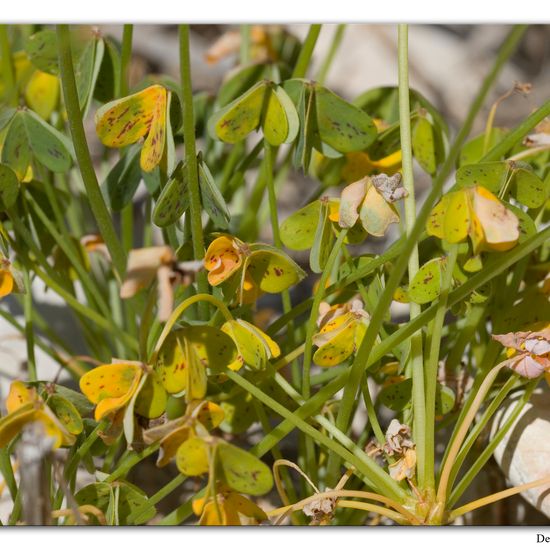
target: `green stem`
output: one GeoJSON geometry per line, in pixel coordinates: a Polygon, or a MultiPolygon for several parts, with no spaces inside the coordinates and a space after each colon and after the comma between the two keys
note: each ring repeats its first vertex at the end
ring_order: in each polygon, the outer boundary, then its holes
{"type": "Polygon", "coordinates": [[[251,41],[251,26],[248,24],[241,24],[240,27],[240,36],[241,40],[240,45],[240,64],[245,65],[251,61],[250,51],[251,41]]]}
{"type": "Polygon", "coordinates": [[[32,291],[30,275],[28,269],[24,269],[23,273],[25,290],[24,301],[25,331],[25,335],[27,351],[27,364],[29,380],[32,381],[37,381],[37,373],[35,355],[35,349],[34,330],[32,318],[32,311],[33,307],[32,298],[32,291]]]}
{"type": "MultiPolygon", "coordinates": [[[[408,25],[401,23],[398,27],[398,61],[400,136],[401,143],[403,184],[408,194],[404,200],[405,222],[406,235],[410,238],[415,224],[416,212],[412,150],[412,143],[410,119],[408,60],[408,25]]],[[[427,427],[426,410],[422,331],[418,331],[410,337],[410,361],[412,376],[413,437],[416,443],[418,484],[421,490],[425,488],[429,474],[427,467],[427,448],[426,431],[427,427]]],[[[408,261],[408,277],[411,282],[419,269],[419,258],[418,245],[415,241],[412,245],[408,261]]],[[[410,306],[410,319],[412,320],[421,313],[421,306],[411,301],[410,306]]]]}
{"type": "Polygon", "coordinates": [[[334,32],[331,42],[330,48],[328,53],[317,75],[316,80],[319,84],[323,85],[334,60],[336,54],[341,44],[346,28],[347,24],[338,24],[334,32]]]}
{"type": "Polygon", "coordinates": [[[124,97],[128,94],[129,86],[129,69],[132,51],[133,28],[133,24],[125,24],[123,27],[123,32],[121,50],[121,57],[120,61],[121,65],[120,70],[119,97],[124,97]]]}
{"type": "MultiPolygon", "coordinates": [[[[384,318],[391,304],[395,290],[399,285],[408,265],[408,260],[410,255],[417,243],[433,206],[438,197],[449,174],[454,167],[464,141],[469,134],[476,116],[483,104],[492,86],[505,63],[514,50],[525,30],[525,26],[515,26],[501,47],[492,69],[483,82],[479,92],[471,105],[463,126],[458,134],[440,171],[436,178],[423,206],[420,211],[390,275],[384,290],[379,299],[378,305],[371,318],[368,329],[356,355],[347,380],[337,419],[337,426],[343,431],[347,430],[362,374],[367,364],[384,318]]],[[[529,131],[526,125],[522,125],[525,132],[529,131]]],[[[390,336],[386,341],[392,340],[390,336]]]]}
{"type": "MultiPolygon", "coordinates": [[[[185,149],[185,157],[187,161],[188,187],[190,206],[189,213],[191,220],[191,228],[194,259],[199,260],[204,258],[205,252],[203,230],[201,215],[201,202],[198,175],[195,135],[195,128],[191,74],[189,30],[189,25],[179,25],[180,54],[180,73],[182,96],[183,133],[185,149]]],[[[207,293],[209,289],[205,271],[201,270],[197,275],[198,293],[207,293]]],[[[206,319],[207,310],[202,307],[201,316],[206,319]]]]}
{"type": "Polygon", "coordinates": [[[437,379],[439,364],[439,358],[444,320],[447,312],[447,299],[451,288],[453,277],[453,272],[458,253],[458,246],[453,244],[445,266],[436,313],[431,326],[429,351],[426,368],[426,394],[425,437],[426,450],[425,461],[425,488],[432,493],[435,489],[435,414],[437,379]]]}
{"type": "Polygon", "coordinates": [[[112,219],[104,201],[92,163],[83,126],[82,115],[80,109],[75,79],[71,48],[71,39],[68,25],[57,25],[57,32],[59,47],[59,60],[63,93],[72,138],[78,163],[89,202],[100,232],[111,256],[115,273],[119,280],[123,278],[126,267],[126,256],[115,230],[112,219]]]}
{"type": "Polygon", "coordinates": [[[257,399],[293,424],[298,429],[339,456],[344,460],[356,468],[359,473],[363,475],[367,483],[375,487],[380,493],[400,501],[407,499],[407,494],[392,478],[360,449],[355,453],[350,452],[344,447],[303,420],[297,415],[284,407],[253,384],[235,372],[228,369],[223,369],[226,376],[250,393],[257,399]]]}
{"type": "Polygon", "coordinates": [[[536,388],[539,380],[533,380],[523,392],[513,410],[502,426],[497,432],[464,476],[453,490],[448,500],[448,507],[453,506],[460,498],[464,492],[471,484],[479,472],[491,457],[495,449],[514,424],[516,420],[521,413],[525,405],[529,400],[531,395],[536,388]]]}
{"type": "Polygon", "coordinates": [[[302,46],[296,65],[292,74],[291,78],[304,78],[310,63],[314,48],[321,30],[322,25],[318,24],[311,24],[308,33],[302,46]]]}
{"type": "Polygon", "coordinates": [[[332,267],[339,253],[347,233],[347,229],[341,230],[328,258],[324,269],[318,283],[318,289],[314,297],[306,330],[305,346],[303,360],[302,394],[305,399],[309,398],[311,389],[310,380],[310,374],[313,350],[313,338],[314,334],[317,329],[317,320],[319,312],[319,307],[325,295],[324,291],[326,283],[330,275],[332,267]]]}
{"type": "Polygon", "coordinates": [[[365,376],[362,383],[362,393],[370,425],[375,435],[379,445],[382,446],[386,443],[385,436],[383,432],[379,423],[378,419],[370,393],[367,377],[365,376]]]}
{"type": "Polygon", "coordinates": [[[15,84],[14,70],[12,60],[12,55],[9,41],[8,30],[8,25],[0,25],[0,51],[2,62],[2,71],[7,101],[12,106],[17,106],[17,96],[15,84]]]}
{"type": "Polygon", "coordinates": [[[455,480],[470,450],[479,436],[502,402],[517,383],[518,379],[518,375],[512,375],[500,390],[486,409],[481,417],[470,431],[453,463],[449,480],[449,487],[452,488],[455,480]]]}

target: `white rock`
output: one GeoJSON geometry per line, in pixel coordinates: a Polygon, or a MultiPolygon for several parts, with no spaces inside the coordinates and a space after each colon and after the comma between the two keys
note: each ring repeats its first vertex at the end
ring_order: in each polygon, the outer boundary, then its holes
{"type": "MultiPolygon", "coordinates": [[[[550,389],[545,386],[535,392],[503,439],[497,447],[493,455],[512,486],[517,486],[550,476],[550,439],[548,435],[550,431],[550,389]]],[[[550,517],[550,484],[546,484],[521,493],[526,500],[548,517],[550,517]]],[[[516,405],[521,394],[516,394],[507,400],[495,415],[491,431],[491,438],[507,419],[516,405]]]]}

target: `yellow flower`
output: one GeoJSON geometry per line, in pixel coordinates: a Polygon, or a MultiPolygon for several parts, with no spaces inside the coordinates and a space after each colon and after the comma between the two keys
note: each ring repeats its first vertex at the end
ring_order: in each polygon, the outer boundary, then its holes
{"type": "Polygon", "coordinates": [[[234,237],[226,236],[222,236],[215,239],[207,249],[204,261],[205,267],[208,272],[208,281],[212,286],[216,286],[225,281],[239,269],[243,263],[247,250],[245,243],[234,237]]]}

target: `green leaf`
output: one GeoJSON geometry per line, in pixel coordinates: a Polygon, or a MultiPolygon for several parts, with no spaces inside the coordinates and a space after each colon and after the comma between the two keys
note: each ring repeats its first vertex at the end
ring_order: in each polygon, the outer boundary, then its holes
{"type": "Polygon", "coordinates": [[[256,496],[265,494],[270,491],[273,485],[273,478],[270,469],[261,461],[256,457],[246,451],[235,446],[224,442],[220,442],[217,447],[217,453],[221,471],[225,483],[234,490],[238,492],[256,496]]]}
{"type": "Polygon", "coordinates": [[[310,256],[310,267],[314,273],[322,273],[332,249],[334,240],[334,236],[332,228],[332,224],[329,218],[329,206],[328,201],[320,201],[320,207],[318,220],[316,225],[316,229],[310,256]]]}
{"type": "Polygon", "coordinates": [[[88,416],[94,409],[95,405],[90,402],[84,395],[67,387],[56,384],[55,387],[55,393],[72,403],[72,404],[81,416],[88,416]]]}
{"type": "Polygon", "coordinates": [[[480,185],[486,188],[493,193],[498,193],[504,184],[509,173],[509,164],[503,161],[490,162],[464,165],[457,170],[456,177],[456,183],[458,188],[480,185]]]}
{"type": "Polygon", "coordinates": [[[16,202],[19,192],[19,183],[15,172],[7,165],[0,164],[0,211],[4,211],[12,207],[16,202]]]}
{"type": "Polygon", "coordinates": [[[261,124],[266,141],[271,145],[276,147],[285,143],[291,143],[296,137],[300,126],[298,114],[294,105],[282,86],[274,86],[268,88],[267,92],[268,96],[266,102],[267,104],[264,111],[261,124]]]}
{"type": "Polygon", "coordinates": [[[285,253],[274,247],[261,244],[254,244],[250,246],[251,255],[249,259],[248,272],[256,284],[263,292],[272,293],[278,293],[296,284],[305,277],[304,271],[289,257],[285,253]]]}
{"type": "Polygon", "coordinates": [[[167,394],[157,373],[153,371],[149,373],[143,386],[137,397],[135,404],[135,412],[142,416],[150,419],[157,418],[165,412],[167,401],[167,394]]]}
{"type": "Polygon", "coordinates": [[[211,136],[228,143],[237,143],[245,139],[248,134],[258,128],[260,124],[265,94],[267,87],[267,81],[261,81],[251,88],[246,92],[219,111],[213,114],[208,123],[208,130],[211,136]]]}
{"type": "Polygon", "coordinates": [[[409,285],[408,294],[410,299],[417,304],[426,304],[436,299],[439,295],[441,291],[441,281],[443,264],[445,260],[444,258],[435,258],[424,264],[417,272],[409,285]]]}
{"type": "Polygon", "coordinates": [[[312,248],[315,239],[315,235],[321,208],[321,202],[316,200],[292,214],[281,223],[280,230],[280,234],[281,240],[286,247],[292,250],[304,250],[312,248]]]}
{"type": "Polygon", "coordinates": [[[154,223],[160,227],[166,227],[178,221],[186,210],[189,208],[189,199],[187,183],[187,167],[186,163],[180,162],[169,179],[156,202],[152,217],[154,223]]]}
{"type": "Polygon", "coordinates": [[[215,182],[213,177],[206,164],[199,158],[198,170],[199,172],[199,182],[202,202],[204,208],[217,227],[224,229],[229,229],[230,214],[224,199],[215,182]]]}
{"type": "Polygon", "coordinates": [[[432,125],[426,117],[420,116],[415,122],[412,133],[412,147],[414,156],[420,165],[428,174],[432,175],[436,172],[438,161],[436,149],[434,131],[432,125]]]}
{"type": "MultiPolygon", "coordinates": [[[[156,510],[154,506],[149,504],[147,496],[142,490],[126,481],[118,481],[112,484],[101,482],[94,483],[83,488],[75,495],[75,499],[78,505],[92,505],[102,510],[107,517],[118,517],[117,525],[131,525],[128,521],[130,516],[139,510],[140,514],[135,516],[139,518],[137,524],[145,524],[156,515],[156,510]],[[118,506],[113,515],[109,514],[109,508],[113,501],[112,496],[115,488],[118,488],[118,506]]],[[[93,516],[90,516],[95,525],[97,523],[93,516]]]]}
{"type": "Polygon", "coordinates": [[[94,94],[95,87],[101,67],[105,50],[105,45],[102,39],[93,37],[85,46],[75,66],[75,78],[80,107],[84,117],[86,116],[94,94]]]}
{"type": "Polygon", "coordinates": [[[378,396],[378,400],[385,406],[391,409],[391,410],[399,412],[405,408],[410,404],[412,395],[412,379],[409,378],[392,383],[390,383],[382,388],[378,396]]]}
{"type": "Polygon", "coordinates": [[[315,84],[316,131],[319,140],[339,152],[344,153],[363,150],[375,140],[377,135],[377,130],[371,118],[362,110],[344,100],[323,86],[315,84]]]}
{"type": "Polygon", "coordinates": [[[241,394],[224,401],[219,404],[223,410],[225,415],[220,427],[223,431],[234,434],[238,434],[246,432],[251,425],[258,420],[257,418],[252,396],[249,394],[243,395],[241,394]]]}
{"type": "Polygon", "coordinates": [[[541,179],[531,168],[528,164],[526,167],[516,167],[514,171],[512,193],[519,202],[529,208],[538,208],[544,204],[548,198],[550,191],[548,184],[541,179]]]}
{"type": "Polygon", "coordinates": [[[456,397],[454,391],[450,388],[437,383],[436,387],[435,406],[435,412],[436,416],[442,416],[447,414],[453,410],[455,403],[456,397]]]}
{"type": "Polygon", "coordinates": [[[105,51],[101,63],[94,89],[93,96],[101,103],[106,103],[111,101],[115,98],[118,84],[120,80],[121,63],[119,50],[116,44],[110,38],[106,37],[103,40],[105,47],[105,51]]]}
{"type": "Polygon", "coordinates": [[[68,400],[56,393],[54,393],[48,398],[47,403],[48,407],[52,410],[55,415],[65,427],[70,434],[77,435],[83,431],[83,424],[81,416],[74,405],[68,400]]]}
{"type": "Polygon", "coordinates": [[[255,63],[242,67],[238,67],[235,71],[231,72],[222,84],[218,92],[216,100],[218,106],[222,108],[244,93],[253,86],[265,75],[267,65],[255,63]]]}
{"type": "MultiPolygon", "coordinates": [[[[463,146],[460,155],[458,165],[461,166],[478,163],[484,155],[484,148],[485,134],[483,133],[475,137],[463,146]]],[[[488,150],[498,144],[505,136],[508,131],[502,128],[492,128],[489,141],[488,150]]]]}
{"type": "Polygon", "coordinates": [[[23,113],[24,119],[24,123],[30,147],[39,162],[54,172],[65,172],[71,167],[71,156],[65,143],[66,139],[62,134],[35,114],[33,111],[28,110],[23,113]]]}
{"type": "Polygon", "coordinates": [[[33,64],[39,69],[47,73],[54,75],[59,75],[57,38],[56,31],[48,29],[40,31],[28,37],[25,44],[25,49],[33,64]]]}
{"type": "Polygon", "coordinates": [[[131,203],[142,177],[140,165],[140,148],[137,144],[128,148],[124,155],[115,165],[110,171],[105,180],[104,185],[108,195],[111,209],[114,211],[120,211],[129,204],[131,203]]]}
{"type": "Polygon", "coordinates": [[[8,165],[15,173],[19,181],[23,181],[27,173],[31,160],[31,151],[29,146],[22,112],[18,111],[12,119],[7,131],[3,144],[1,157],[2,163],[8,165]]]}

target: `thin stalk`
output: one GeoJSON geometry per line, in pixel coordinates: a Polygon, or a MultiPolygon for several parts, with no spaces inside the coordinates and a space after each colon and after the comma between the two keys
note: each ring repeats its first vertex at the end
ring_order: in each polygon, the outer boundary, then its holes
{"type": "Polygon", "coordinates": [[[529,400],[531,395],[536,388],[539,380],[533,380],[523,392],[520,398],[509,416],[504,423],[484,449],[464,476],[462,476],[459,482],[453,490],[448,500],[448,507],[453,506],[460,498],[464,492],[470,485],[483,467],[493,454],[495,449],[514,424],[516,420],[521,413],[525,405],[529,400]]]}
{"type": "MultiPolygon", "coordinates": [[[[337,418],[337,425],[343,431],[347,430],[362,374],[367,364],[384,318],[393,299],[393,295],[407,268],[409,257],[417,243],[433,206],[438,197],[449,174],[454,167],[464,141],[469,134],[476,116],[484,102],[488,93],[505,63],[513,52],[525,30],[525,26],[515,26],[507,37],[500,49],[492,69],[485,79],[476,97],[472,103],[464,123],[456,138],[442,167],[438,174],[410,233],[393,268],[392,272],[379,299],[378,305],[371,318],[367,331],[357,352],[346,383],[340,409],[337,418]]],[[[526,134],[530,129],[528,125],[522,124],[522,129],[526,134]]],[[[515,131],[516,139],[521,139],[524,133],[518,138],[515,131]]]]}
{"type": "Polygon", "coordinates": [[[476,424],[470,431],[454,461],[449,480],[449,487],[453,487],[454,482],[471,448],[493,415],[509,393],[517,383],[519,376],[513,374],[499,391],[476,424]]]}
{"type": "Polygon", "coordinates": [[[152,510],[155,505],[179,487],[180,487],[187,477],[180,473],[168,483],[155,493],[147,498],[147,503],[133,512],[128,517],[128,524],[140,524],[146,516],[152,510]]]}
{"type": "Polygon", "coordinates": [[[63,93],[71,134],[78,163],[90,206],[101,234],[111,256],[115,273],[119,280],[123,278],[126,267],[126,255],[114,227],[113,222],[102,195],[91,159],[85,135],[76,86],[72,56],[70,34],[68,25],[57,25],[57,31],[59,50],[59,60],[63,93]]]}
{"type": "Polygon", "coordinates": [[[314,48],[321,30],[322,25],[318,24],[312,24],[310,27],[301,49],[296,65],[292,74],[291,78],[304,78],[310,63],[314,48]]]}
{"type": "Polygon", "coordinates": [[[24,279],[25,293],[23,302],[24,304],[25,328],[25,334],[27,353],[27,365],[29,380],[32,381],[37,381],[37,372],[35,354],[35,347],[34,330],[32,316],[33,303],[32,302],[32,292],[30,275],[28,269],[24,269],[23,273],[24,279]]]}
{"type": "Polygon", "coordinates": [[[248,24],[241,24],[240,27],[240,64],[245,65],[250,62],[251,58],[250,54],[251,38],[251,26],[248,24]]]}
{"type": "Polygon", "coordinates": [[[520,493],[539,486],[549,484],[550,482],[550,476],[531,482],[527,483],[501,491],[476,500],[462,506],[452,511],[449,515],[449,522],[453,521],[460,516],[479,508],[520,493]]]}
{"type": "MultiPolygon", "coordinates": [[[[132,50],[133,28],[133,24],[125,24],[123,27],[123,32],[121,48],[120,69],[120,80],[118,84],[118,97],[123,97],[128,95],[129,85],[129,72],[132,50]]],[[[134,219],[133,202],[131,202],[121,211],[121,225],[122,243],[125,251],[127,252],[133,248],[133,231],[134,219]]],[[[132,312],[128,312],[130,317],[132,312]]]]}
{"type": "Polygon", "coordinates": [[[316,441],[338,455],[356,469],[358,473],[362,474],[367,482],[372,485],[380,492],[389,497],[402,502],[408,498],[406,493],[388,474],[363,452],[361,458],[344,447],[303,420],[297,415],[287,409],[256,386],[235,372],[228,369],[223,370],[227,377],[250,393],[257,399],[293,424],[297,428],[316,441]]]}
{"type": "MultiPolygon", "coordinates": [[[[268,193],[269,210],[274,243],[277,248],[282,249],[283,246],[280,235],[276,194],[273,175],[273,165],[274,151],[270,144],[264,138],[264,166],[266,182],[268,193]]],[[[285,289],[281,294],[283,310],[284,315],[292,309],[289,289],[285,289]]],[[[294,329],[294,323],[290,322],[287,329],[288,339],[288,345],[292,350],[295,346],[294,329]]],[[[293,362],[294,371],[298,368],[297,363],[293,362]]]]}
{"type": "Polygon", "coordinates": [[[322,65],[317,74],[316,80],[319,84],[323,85],[334,60],[336,54],[341,44],[347,25],[345,24],[338,24],[334,32],[331,42],[330,48],[328,53],[322,65]]]}
{"type": "Polygon", "coordinates": [[[464,418],[448,453],[447,459],[443,464],[439,483],[437,491],[437,500],[441,505],[445,506],[449,487],[450,476],[453,465],[463,442],[472,423],[490,388],[494,382],[498,374],[505,365],[501,363],[493,368],[487,375],[480,387],[472,404],[464,418]]]}
{"type": "Polygon", "coordinates": [[[379,445],[383,446],[386,442],[384,434],[379,423],[378,419],[370,393],[367,377],[365,376],[363,380],[362,387],[362,393],[364,402],[367,412],[368,419],[375,436],[377,440],[379,445]]]}
{"type": "Polygon", "coordinates": [[[458,245],[453,245],[446,263],[441,287],[441,291],[437,305],[437,310],[431,326],[429,351],[426,368],[426,394],[425,437],[425,488],[432,493],[435,489],[435,414],[437,379],[439,364],[439,358],[442,336],[442,330],[447,310],[447,299],[451,288],[454,268],[458,253],[458,245]]]}
{"type": "Polygon", "coordinates": [[[8,25],[0,25],[0,51],[2,62],[2,75],[4,82],[5,90],[9,104],[14,107],[17,106],[17,96],[15,84],[14,69],[12,61],[12,55],[9,41],[8,30],[8,25]]]}
{"type": "MultiPolygon", "coordinates": [[[[408,60],[408,25],[401,23],[398,27],[398,63],[399,97],[400,135],[402,158],[402,165],[403,185],[408,195],[404,198],[405,224],[406,234],[410,239],[415,224],[416,212],[410,118],[408,60]]],[[[424,371],[423,346],[422,332],[418,331],[410,337],[410,362],[412,377],[413,438],[416,442],[418,483],[421,490],[425,487],[430,474],[427,468],[427,447],[426,432],[427,428],[424,371]]],[[[418,244],[413,242],[408,261],[408,277],[411,282],[419,269],[419,259],[418,244]]],[[[410,306],[410,319],[412,320],[421,313],[421,306],[411,301],[410,306]]]]}
{"type": "Polygon", "coordinates": [[[305,345],[303,361],[302,388],[302,394],[305,399],[309,398],[311,389],[310,380],[310,373],[313,350],[313,337],[317,327],[317,319],[320,305],[325,295],[324,290],[334,264],[343,244],[348,231],[343,228],[340,232],[334,244],[318,283],[318,289],[314,297],[309,318],[306,329],[305,345]]]}
{"type": "Polygon", "coordinates": [[[132,51],[133,29],[133,24],[125,24],[123,27],[123,32],[121,48],[120,68],[119,97],[123,97],[128,94],[129,86],[129,69],[132,51]]]}
{"type": "MultiPolygon", "coordinates": [[[[188,183],[192,240],[194,259],[199,260],[203,259],[205,254],[204,241],[201,213],[201,203],[198,176],[195,136],[195,123],[194,119],[190,56],[189,25],[179,25],[180,54],[180,72],[182,95],[183,132],[185,149],[185,157],[187,161],[188,183]]],[[[208,293],[208,284],[205,271],[200,271],[197,276],[198,293],[208,293]]],[[[204,318],[207,314],[207,310],[203,308],[202,314],[204,318]]]]}
{"type": "MultiPolygon", "coordinates": [[[[173,326],[186,309],[196,303],[203,301],[208,302],[217,307],[227,321],[233,320],[233,317],[225,304],[212,295],[206,294],[197,294],[188,298],[178,305],[174,311],[173,311],[165,325],[161,334],[158,339],[153,353],[157,354],[173,326]]],[[[151,364],[154,362],[152,358],[149,362],[151,364]]]]}

